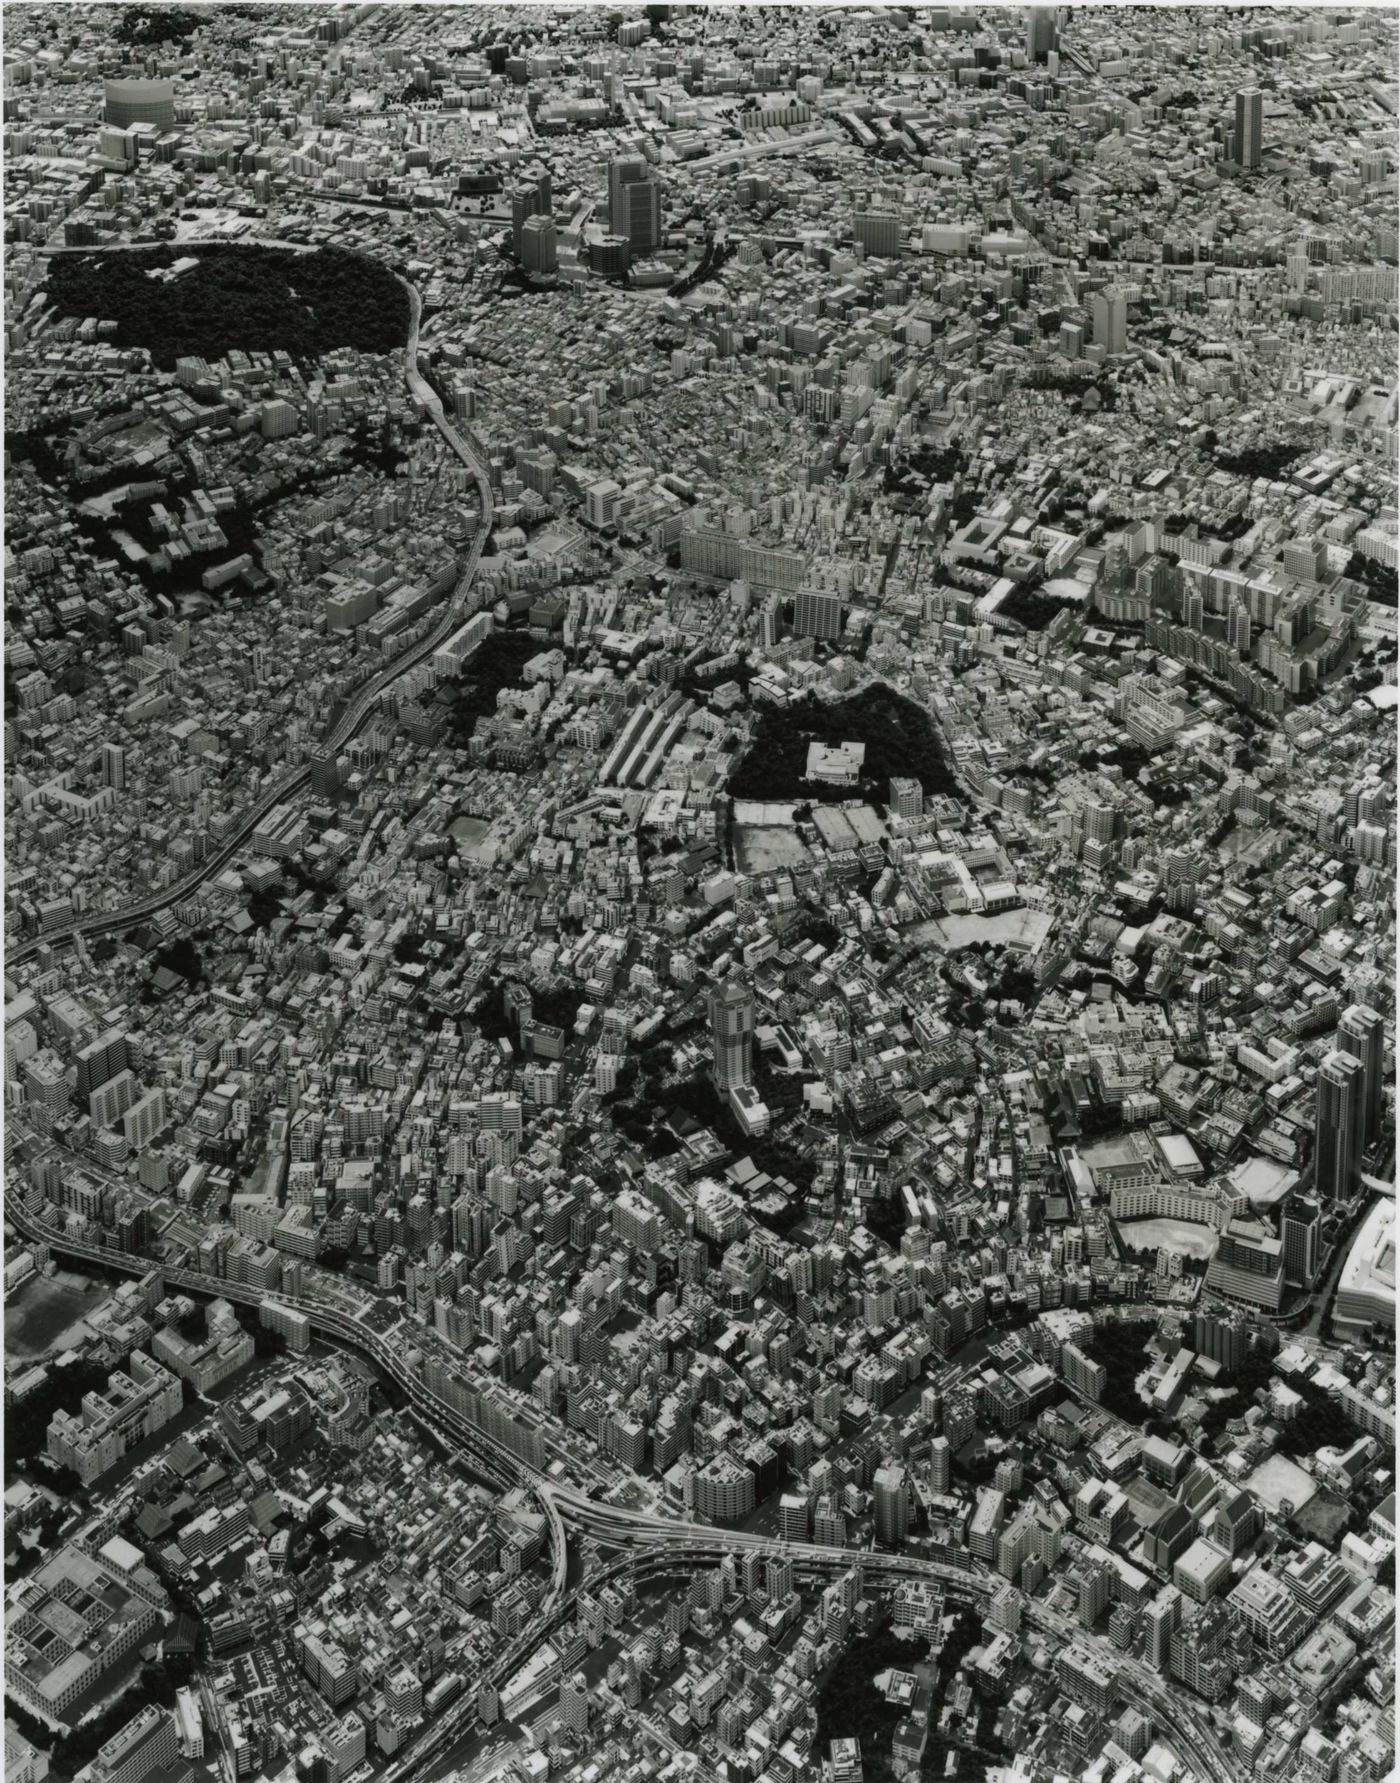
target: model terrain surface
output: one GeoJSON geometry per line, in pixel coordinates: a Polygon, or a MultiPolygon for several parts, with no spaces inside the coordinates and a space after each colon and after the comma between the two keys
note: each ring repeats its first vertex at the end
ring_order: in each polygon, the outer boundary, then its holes
{"type": "Polygon", "coordinates": [[[4,6],[5,1201],[5,1780],[28,1783],[1385,1783],[1395,1766],[1396,12],[1374,7],[75,5],[4,6]]]}

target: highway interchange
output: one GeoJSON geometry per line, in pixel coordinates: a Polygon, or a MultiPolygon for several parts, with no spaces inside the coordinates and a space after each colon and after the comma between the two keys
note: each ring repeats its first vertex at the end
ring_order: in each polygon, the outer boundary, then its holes
{"type": "MultiPolygon", "coordinates": [[[[503,1688],[573,1613],[568,1587],[569,1533],[621,1554],[587,1582],[595,1588],[629,1570],[639,1580],[713,1568],[729,1554],[750,1548],[787,1557],[804,1580],[838,1576],[853,1564],[853,1552],[709,1527],[598,1501],[527,1466],[425,1385],[398,1346],[322,1295],[274,1296],[306,1313],[320,1338],[360,1350],[403,1391],[422,1422],[474,1473],[500,1490],[524,1486],[535,1495],[549,1523],[551,1587],[532,1624],[500,1652],[480,1681],[503,1688]]],[[[475,479],[482,514],[467,559],[441,621],[353,695],[324,740],[339,749],[357,733],[393,682],[436,650],[467,614],[469,594],[494,513],[488,473],[468,440],[447,421],[440,398],[418,367],[421,295],[409,281],[401,280],[410,298],[410,324],[404,362],[406,387],[475,479]]],[[[125,930],[176,904],[231,861],[269,811],[309,782],[310,766],[302,764],[269,784],[222,847],[181,879],[117,911],[97,912],[7,952],[11,967],[34,957],[41,947],[125,930]]],[[[1120,1695],[1152,1720],[1206,1783],[1230,1783],[1235,1771],[1208,1717],[1167,1687],[1147,1664],[1115,1652],[1120,1695]]],[[[861,1554],[864,1575],[874,1584],[893,1586],[906,1579],[933,1579],[953,1594],[984,1605],[1001,1581],[997,1575],[967,1571],[917,1556],[872,1552],[861,1554]]],[[[408,1783],[469,1733],[477,1720],[476,1694],[467,1692],[453,1704],[384,1772],[384,1783],[408,1783]]],[[[155,1261],[88,1245],[39,1225],[10,1199],[7,1216],[23,1236],[84,1262],[141,1274],[155,1261]]],[[[261,1291],[161,1264],[168,1286],[257,1306],[270,1297],[261,1291]]],[[[1085,1635],[1076,1623],[1032,1599],[1024,1606],[1027,1623],[1053,1646],[1085,1635]]],[[[556,1442],[549,1444],[560,1466],[568,1453],[556,1442]]],[[[557,1683],[557,1665],[540,1682],[557,1683]]]]}
{"type": "MultiPolygon", "coordinates": [[[[866,1580],[887,1587],[914,1578],[935,1581],[949,1594],[983,1607],[1003,1580],[991,1572],[966,1570],[919,1556],[784,1542],[762,1534],[723,1530],[663,1515],[601,1503],[578,1488],[538,1471],[516,1457],[426,1385],[398,1344],[319,1294],[276,1294],[78,1240],[34,1220],[11,1195],[6,1217],[22,1237],[83,1263],[138,1275],[159,1267],[168,1287],[257,1307],[272,1299],[305,1313],[319,1338],[361,1351],[402,1391],[421,1421],[468,1470],[501,1491],[521,1486],[534,1494],[548,1522],[552,1576],[548,1593],[529,1627],[505,1646],[479,1681],[503,1690],[529,1658],[573,1616],[568,1580],[570,1534],[620,1556],[587,1581],[591,1589],[632,1569],[639,1580],[715,1568],[727,1555],[752,1550],[790,1559],[799,1578],[818,1579],[840,1576],[859,1559],[866,1580]]],[[[1208,1714],[1168,1687],[1149,1664],[1113,1650],[1121,1698],[1145,1714],[1205,1783],[1231,1783],[1236,1772],[1208,1714]]],[[[402,1783],[425,1774],[424,1766],[471,1731],[477,1719],[476,1695],[465,1692],[385,1772],[385,1783],[402,1783]]],[[[1076,1622],[1034,1599],[1027,1599],[1023,1610],[1028,1625],[1054,1649],[1072,1640],[1094,1640],[1076,1622]]],[[[557,1682],[557,1668],[541,1682],[557,1682]]]]}

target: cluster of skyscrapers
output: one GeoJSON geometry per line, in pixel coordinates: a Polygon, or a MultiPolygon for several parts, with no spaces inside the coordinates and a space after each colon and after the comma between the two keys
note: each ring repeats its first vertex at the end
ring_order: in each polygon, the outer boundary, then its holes
{"type": "MultiPolygon", "coordinates": [[[[662,193],[651,166],[641,154],[618,154],[609,159],[607,170],[608,213],[606,230],[591,228],[586,236],[590,269],[600,277],[624,276],[634,260],[656,253],[662,242],[662,193]]],[[[554,214],[551,175],[547,169],[534,169],[510,188],[512,254],[526,272],[550,276],[559,270],[559,236],[554,214]]]]}

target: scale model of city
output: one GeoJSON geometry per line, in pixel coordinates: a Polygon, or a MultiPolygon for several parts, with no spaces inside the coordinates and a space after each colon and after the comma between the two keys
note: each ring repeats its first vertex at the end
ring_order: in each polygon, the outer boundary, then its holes
{"type": "Polygon", "coordinates": [[[1395,1775],[1395,876],[1397,648],[1397,10],[1391,6],[8,3],[3,7],[5,1783],[1382,1783],[1395,1775]]]}

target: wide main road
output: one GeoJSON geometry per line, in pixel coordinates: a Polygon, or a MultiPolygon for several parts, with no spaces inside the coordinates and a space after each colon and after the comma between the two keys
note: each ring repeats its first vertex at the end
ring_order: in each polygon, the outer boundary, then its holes
{"type": "MultiPolygon", "coordinates": [[[[409,298],[410,320],[404,355],[405,387],[430,417],[449,448],[473,474],[479,499],[480,519],[465,564],[440,621],[352,695],[323,742],[338,751],[359,731],[392,683],[432,654],[462,619],[495,511],[487,468],[470,442],[447,418],[440,399],[417,366],[422,297],[410,280],[399,278],[409,298]]],[[[304,763],[272,781],[243,813],[237,826],[218,847],[178,880],[116,910],[97,911],[19,945],[6,945],[6,969],[35,957],[41,946],[63,945],[79,937],[92,938],[125,930],[184,900],[229,864],[270,811],[309,783],[311,766],[304,763]]],[[[153,244],[123,244],[110,248],[71,251],[115,253],[145,251],[153,244]]],[[[261,238],[240,238],[238,245],[286,248],[287,244],[261,238]]],[[[229,243],[198,240],[174,243],[178,248],[197,248],[229,243]]]]}
{"type": "Polygon", "coordinates": [[[254,1308],[272,1302],[304,1314],[319,1336],[363,1353],[398,1387],[433,1431],[454,1446],[469,1469],[502,1491],[520,1487],[536,1493],[550,1527],[552,1558],[551,1598],[562,1597],[567,1569],[567,1545],[560,1508],[540,1489],[543,1477],[434,1392],[410,1365],[402,1348],[343,1307],[315,1294],[294,1295],[269,1291],[140,1255],[94,1245],[43,1225],[8,1196],[5,1216],[29,1244],[45,1243],[50,1249],[84,1263],[139,1276],[156,1269],[169,1288],[218,1297],[254,1308]]]}
{"type": "MultiPolygon", "coordinates": [[[[23,1237],[84,1262],[137,1274],[159,1268],[168,1285],[256,1306],[271,1299],[305,1313],[319,1336],[361,1350],[397,1384],[434,1432],[456,1447],[465,1465],[499,1487],[530,1489],[545,1511],[551,1536],[552,1586],[534,1621],[495,1658],[484,1677],[499,1688],[567,1617],[567,1532],[625,1555],[619,1566],[644,1560],[684,1570],[706,1570],[733,1553],[755,1550],[790,1560],[803,1576],[831,1576],[858,1563],[871,1581],[891,1586],[906,1580],[927,1580],[975,1601],[986,1602],[1002,1582],[1000,1577],[912,1555],[783,1542],[760,1534],[727,1530],[597,1502],[575,1488],[542,1475],[429,1389],[398,1346],[344,1309],[314,1295],[274,1294],[148,1258],[93,1245],[42,1224],[8,1197],[6,1215],[23,1237]]],[[[1233,1783],[1236,1773],[1208,1717],[1146,1664],[1115,1651],[1111,1655],[1123,1697],[1150,1714],[1207,1783],[1233,1783]]],[[[476,1714],[474,1698],[464,1696],[410,1749],[415,1760],[463,1731],[476,1714]]],[[[1071,1619],[1032,1599],[1023,1605],[1027,1622],[1057,1647],[1087,1636],[1071,1619]]]]}

